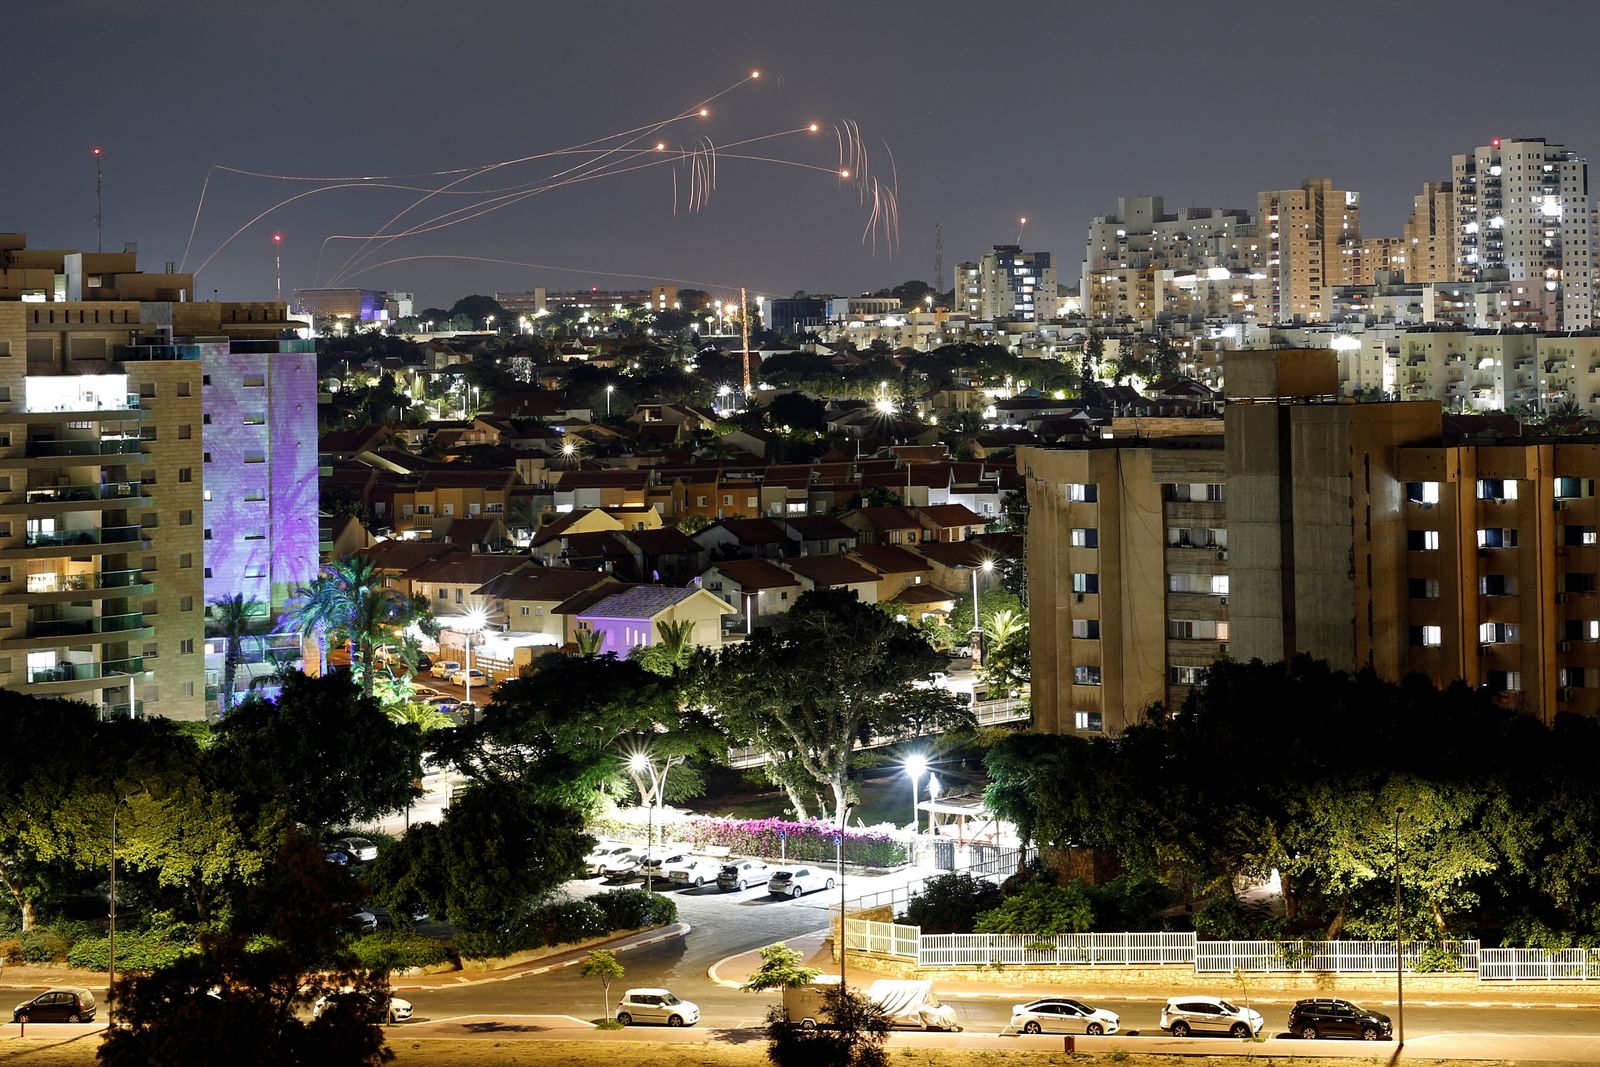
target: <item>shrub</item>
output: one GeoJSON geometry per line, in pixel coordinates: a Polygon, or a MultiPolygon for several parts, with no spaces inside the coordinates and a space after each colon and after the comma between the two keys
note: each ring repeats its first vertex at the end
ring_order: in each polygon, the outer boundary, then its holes
{"type": "Polygon", "coordinates": [[[22,942],[19,937],[18,938],[0,939],[0,963],[12,963],[21,961],[22,942]]]}
{"type": "Polygon", "coordinates": [[[529,916],[524,925],[526,947],[537,947],[564,944],[604,935],[611,930],[604,912],[595,904],[588,900],[560,900],[540,906],[529,916]]]}
{"type": "MultiPolygon", "coordinates": [[[[183,955],[196,950],[191,942],[170,939],[164,931],[131,931],[118,934],[116,941],[116,960],[119,971],[151,971],[170,965],[183,955]]],[[[78,939],[71,947],[67,955],[67,962],[73,967],[102,971],[108,970],[110,963],[110,941],[106,936],[92,936],[78,939]]]]}
{"type": "Polygon", "coordinates": [[[361,937],[350,942],[348,946],[362,967],[370,969],[389,971],[432,966],[446,962],[452,958],[449,946],[439,940],[410,931],[383,931],[361,937]]]}
{"type": "Polygon", "coordinates": [[[1165,924],[1161,913],[1171,905],[1176,895],[1160,881],[1139,878],[1124,874],[1100,886],[1083,886],[1093,908],[1094,929],[1103,931],[1120,930],[1134,931],[1162,929],[1165,924]]]}
{"type": "Polygon", "coordinates": [[[35,963],[48,963],[65,961],[72,946],[68,936],[52,927],[40,927],[21,935],[19,957],[22,962],[35,963]]]}
{"type": "Polygon", "coordinates": [[[648,892],[638,888],[610,890],[589,898],[604,914],[609,930],[638,929],[675,922],[677,918],[677,907],[674,900],[661,894],[648,892]]]}
{"type": "Polygon", "coordinates": [[[461,930],[456,933],[455,948],[460,957],[467,959],[483,959],[504,956],[517,950],[506,931],[461,930]]]}
{"type": "Polygon", "coordinates": [[[925,934],[971,933],[979,915],[996,907],[1001,901],[999,888],[990,882],[964,874],[949,874],[928,878],[920,895],[913,897],[907,906],[905,916],[907,921],[920,927],[925,934]]]}
{"type": "Polygon", "coordinates": [[[1053,886],[1042,883],[1032,883],[1021,893],[1005,900],[997,907],[978,917],[974,931],[981,933],[1034,935],[1043,937],[1086,931],[1092,927],[1093,915],[1087,898],[1077,882],[1061,886],[1053,886]]]}
{"type": "Polygon", "coordinates": [[[1419,949],[1412,968],[1415,973],[1453,973],[1460,970],[1460,963],[1457,953],[1438,943],[1430,943],[1419,949]]]}

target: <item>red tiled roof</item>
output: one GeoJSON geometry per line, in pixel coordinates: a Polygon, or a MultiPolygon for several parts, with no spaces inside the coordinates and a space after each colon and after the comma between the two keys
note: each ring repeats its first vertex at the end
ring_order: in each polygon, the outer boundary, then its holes
{"type": "Polygon", "coordinates": [[[456,552],[442,558],[428,561],[414,567],[402,576],[408,581],[438,584],[468,584],[480,586],[501,575],[532,564],[531,557],[524,555],[473,554],[456,552]]]}
{"type": "Polygon", "coordinates": [[[925,559],[896,545],[859,545],[849,550],[848,555],[883,574],[896,574],[928,571],[930,568],[925,559]]]}
{"type": "Polygon", "coordinates": [[[785,561],[785,567],[812,582],[815,586],[826,587],[854,584],[876,583],[878,575],[852,560],[840,555],[822,555],[792,558],[785,561]]]}
{"type": "Polygon", "coordinates": [[[715,565],[716,571],[745,590],[758,590],[800,586],[799,579],[792,573],[766,559],[724,561],[715,565]]]}

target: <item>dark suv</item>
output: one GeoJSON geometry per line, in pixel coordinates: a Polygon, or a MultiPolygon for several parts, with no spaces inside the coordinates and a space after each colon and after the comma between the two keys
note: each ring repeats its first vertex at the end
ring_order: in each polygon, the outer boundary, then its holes
{"type": "Polygon", "coordinates": [[[1307,1039],[1330,1037],[1349,1037],[1372,1041],[1392,1039],[1391,1021],[1387,1015],[1362,1008],[1348,1001],[1337,999],[1308,999],[1297,1002],[1291,1010],[1288,1020],[1288,1029],[1297,1036],[1307,1039]]]}

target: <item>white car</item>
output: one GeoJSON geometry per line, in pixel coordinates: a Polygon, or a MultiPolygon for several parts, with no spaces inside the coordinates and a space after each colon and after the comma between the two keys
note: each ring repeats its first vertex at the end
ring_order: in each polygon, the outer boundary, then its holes
{"type": "Polygon", "coordinates": [[[1211,996],[1182,996],[1169,998],[1162,1010],[1159,1027],[1177,1037],[1185,1037],[1192,1033],[1225,1033],[1238,1038],[1251,1037],[1258,1033],[1264,1024],[1263,1016],[1251,1009],[1236,1007],[1223,998],[1211,996]]]}
{"type": "Polygon", "coordinates": [[[636,855],[643,850],[637,846],[628,845],[611,842],[603,842],[586,856],[583,862],[587,873],[591,875],[603,874],[609,865],[622,857],[636,855]]]}
{"type": "Polygon", "coordinates": [[[598,864],[598,874],[607,879],[621,879],[642,873],[641,865],[645,857],[642,851],[632,851],[613,855],[598,864]]]}
{"type": "Polygon", "coordinates": [[[768,883],[768,891],[770,895],[797,898],[803,894],[818,890],[832,890],[837,884],[833,876],[824,870],[813,867],[802,866],[780,869],[772,873],[768,883]]]}
{"type": "Polygon", "coordinates": [[[635,1023],[652,1023],[676,1026],[694,1025],[700,1018],[700,1010],[694,1003],[682,1000],[664,988],[639,988],[627,990],[618,1006],[616,1020],[625,1026],[635,1023]]]}
{"type": "Polygon", "coordinates": [[[1010,1023],[1011,1027],[1024,1033],[1064,1033],[1093,1035],[1116,1034],[1120,1028],[1120,1016],[1105,1009],[1096,1009],[1075,1000],[1064,998],[1044,998],[1024,1004],[1014,1005],[1010,1023]]]}
{"type": "Polygon", "coordinates": [[[717,880],[722,864],[720,860],[707,857],[690,855],[679,862],[670,865],[666,872],[668,880],[675,884],[698,887],[717,880]]]}
{"type": "MultiPolygon", "coordinates": [[[[345,999],[361,998],[371,1001],[376,999],[375,995],[358,992],[351,987],[345,987],[337,993],[320,997],[313,1004],[313,1018],[320,1018],[330,1005],[345,999]]],[[[389,1023],[394,1024],[409,1021],[413,1014],[413,1004],[399,997],[389,996],[385,1013],[389,1023]]]]}
{"type": "Polygon", "coordinates": [[[338,839],[329,843],[331,848],[343,852],[353,860],[364,863],[374,861],[377,857],[378,849],[376,843],[366,838],[353,836],[338,839]]]}
{"type": "Polygon", "coordinates": [[[757,859],[736,859],[722,863],[717,878],[717,884],[723,891],[742,891],[754,885],[762,884],[770,879],[771,869],[769,864],[757,859]]]}
{"type": "Polygon", "coordinates": [[[435,660],[430,667],[430,673],[432,677],[444,680],[463,667],[459,661],[449,660],[435,660]]]}
{"type": "Polygon", "coordinates": [[[665,878],[666,871],[691,859],[687,849],[678,849],[664,850],[659,848],[646,855],[639,865],[640,873],[648,873],[657,878],[665,878]]]}
{"type": "Polygon", "coordinates": [[[450,674],[449,681],[454,685],[465,686],[469,680],[473,686],[483,686],[488,684],[490,680],[482,670],[475,667],[469,670],[465,669],[459,669],[450,674]]]}

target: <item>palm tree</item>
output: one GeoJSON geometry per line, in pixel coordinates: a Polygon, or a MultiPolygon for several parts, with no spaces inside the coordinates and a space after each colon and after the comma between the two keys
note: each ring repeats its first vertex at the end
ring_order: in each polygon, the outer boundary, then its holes
{"type": "Polygon", "coordinates": [[[263,613],[263,604],[253,599],[247,599],[242,593],[215,599],[214,628],[219,636],[224,637],[224,659],[222,676],[218,694],[218,718],[226,717],[232,710],[237,669],[242,657],[242,637],[249,633],[251,619],[263,613]]]}
{"type": "Polygon", "coordinates": [[[1002,608],[991,613],[983,622],[983,627],[995,648],[1004,646],[1028,627],[1028,620],[1025,614],[1010,608],[1002,608]]]}
{"type": "Polygon", "coordinates": [[[372,659],[377,646],[391,633],[411,620],[412,602],[385,584],[380,570],[370,558],[349,555],[326,565],[322,573],[298,590],[283,620],[290,629],[305,636],[324,634],[349,645],[352,669],[358,672],[364,697],[371,698],[373,682],[372,659]]]}
{"type": "Polygon", "coordinates": [[[599,654],[604,642],[604,636],[601,631],[580,629],[574,633],[575,642],[578,647],[579,654],[585,657],[593,657],[599,654]]]}

